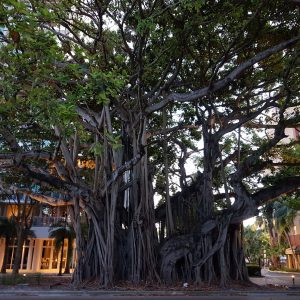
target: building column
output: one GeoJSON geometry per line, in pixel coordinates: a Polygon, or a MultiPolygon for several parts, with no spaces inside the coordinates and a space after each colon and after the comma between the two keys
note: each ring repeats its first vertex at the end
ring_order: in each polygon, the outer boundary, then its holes
{"type": "Polygon", "coordinates": [[[32,264],[32,271],[34,272],[38,272],[40,271],[41,259],[43,243],[43,239],[36,239],[35,242],[34,252],[32,264]]]}
{"type": "Polygon", "coordinates": [[[29,249],[28,254],[27,269],[27,271],[32,271],[32,263],[34,251],[34,243],[35,239],[30,239],[29,249]]]}
{"type": "Polygon", "coordinates": [[[293,268],[294,268],[293,260],[293,256],[294,255],[290,254],[288,256],[288,268],[292,269],[293,268]]]}
{"type": "Polygon", "coordinates": [[[1,269],[3,262],[4,257],[5,245],[5,240],[4,238],[0,238],[0,269],[1,269]]]}

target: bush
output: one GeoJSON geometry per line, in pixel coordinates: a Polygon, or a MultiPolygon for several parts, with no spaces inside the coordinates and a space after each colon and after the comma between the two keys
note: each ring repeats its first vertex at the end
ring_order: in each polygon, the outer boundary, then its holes
{"type": "Polygon", "coordinates": [[[33,273],[35,274],[30,274],[28,278],[30,281],[30,283],[32,283],[40,285],[42,277],[42,274],[40,273],[33,273]]]}
{"type": "Polygon", "coordinates": [[[19,274],[5,274],[0,277],[0,283],[3,285],[11,285],[24,284],[26,282],[26,278],[19,274]]]}
{"type": "Polygon", "coordinates": [[[300,271],[299,269],[285,267],[284,266],[283,271],[290,272],[295,272],[299,273],[300,271]]]}
{"type": "Polygon", "coordinates": [[[257,276],[260,277],[261,275],[261,267],[258,265],[247,265],[248,275],[251,277],[257,276]]]}
{"type": "Polygon", "coordinates": [[[40,285],[42,277],[42,274],[40,273],[34,273],[32,274],[0,274],[0,284],[5,285],[10,285],[27,284],[25,285],[31,284],[35,284],[40,285]]]}

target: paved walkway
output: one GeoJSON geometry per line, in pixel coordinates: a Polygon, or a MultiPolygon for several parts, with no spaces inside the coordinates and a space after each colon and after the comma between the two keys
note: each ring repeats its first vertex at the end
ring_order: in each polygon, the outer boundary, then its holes
{"type": "Polygon", "coordinates": [[[0,291],[0,299],[20,300],[35,299],[51,300],[76,299],[86,300],[91,299],[102,299],[139,300],[153,300],[166,299],[187,300],[198,299],[205,300],[216,299],[220,300],[224,299],[247,300],[262,300],[260,299],[269,300],[285,300],[288,296],[288,299],[293,299],[297,300],[300,299],[300,291],[281,290],[269,291],[226,290],[218,291],[173,291],[93,291],[32,291],[28,290],[20,291],[0,291]]]}
{"type": "Polygon", "coordinates": [[[261,273],[263,277],[254,277],[250,278],[252,282],[258,285],[262,286],[266,285],[285,286],[293,288],[299,288],[300,291],[300,273],[283,272],[275,271],[270,271],[267,269],[262,269],[261,273]]]}

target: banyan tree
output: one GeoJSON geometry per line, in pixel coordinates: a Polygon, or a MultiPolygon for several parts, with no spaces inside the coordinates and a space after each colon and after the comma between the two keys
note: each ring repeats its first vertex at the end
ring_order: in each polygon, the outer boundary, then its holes
{"type": "MultiPolygon", "coordinates": [[[[293,193],[299,188],[300,179],[293,164],[293,172],[288,171],[266,183],[263,178],[277,174],[285,164],[285,159],[279,159],[287,128],[299,128],[299,1],[175,1],[169,0],[129,1],[117,0],[21,1],[3,0],[0,5],[1,18],[0,75],[0,153],[1,190],[25,193],[33,199],[53,205],[67,205],[76,234],[77,264],[73,277],[74,284],[79,285],[92,280],[105,287],[112,287],[117,280],[128,280],[136,284],[143,282],[173,282],[177,280],[226,284],[233,280],[247,280],[242,245],[241,224],[244,219],[256,215],[259,207],[285,193],[293,193]],[[193,157],[197,159],[194,171],[189,170],[193,157]],[[161,199],[155,211],[155,192],[161,199]],[[30,187],[33,182],[36,187],[34,191],[30,187]],[[60,197],[52,197],[54,191],[60,197]]],[[[296,143],[286,139],[284,147],[297,147],[296,143]]]]}

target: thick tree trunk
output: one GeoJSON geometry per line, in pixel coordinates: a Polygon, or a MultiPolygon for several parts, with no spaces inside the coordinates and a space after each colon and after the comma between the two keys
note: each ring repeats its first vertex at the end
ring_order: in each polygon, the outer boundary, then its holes
{"type": "Polygon", "coordinates": [[[83,272],[84,259],[84,255],[86,248],[86,244],[84,240],[80,219],[80,212],[79,199],[75,197],[74,202],[74,207],[70,207],[69,209],[69,213],[75,233],[76,237],[76,246],[77,262],[72,278],[72,283],[76,286],[80,286],[83,282],[83,277],[84,279],[83,272]]]}
{"type": "MultiPolygon", "coordinates": [[[[278,246],[278,237],[276,231],[272,222],[273,221],[269,221],[268,224],[269,234],[270,238],[270,242],[271,248],[276,248],[274,247],[278,246]]],[[[280,266],[280,260],[277,254],[272,254],[270,258],[271,262],[273,268],[278,269],[280,266]]]]}
{"type": "MultiPolygon", "coordinates": [[[[125,253],[121,254],[127,258],[122,262],[123,266],[119,273],[120,267],[115,265],[115,269],[121,279],[130,280],[135,284],[139,284],[143,280],[148,281],[158,281],[159,279],[156,268],[156,249],[158,242],[155,225],[153,196],[152,177],[148,169],[149,165],[147,149],[142,146],[146,144],[146,120],[140,120],[139,126],[133,126],[129,123],[124,129],[123,137],[124,145],[124,161],[128,161],[135,157],[143,154],[142,158],[129,170],[129,181],[131,184],[126,190],[126,204],[123,198],[120,199],[121,205],[124,209],[126,213],[123,215],[119,214],[118,230],[122,232],[122,238],[116,238],[117,245],[114,249],[125,249],[125,253]]],[[[120,255],[118,250],[115,255],[120,255]]]]}
{"type": "MultiPolygon", "coordinates": [[[[174,231],[174,224],[173,220],[172,209],[170,199],[170,192],[169,173],[168,144],[167,137],[166,135],[164,136],[163,147],[164,165],[165,185],[165,192],[166,212],[166,228],[167,238],[171,237],[173,235],[174,231]]],[[[163,116],[163,130],[166,131],[167,121],[167,112],[165,107],[162,112],[163,116]]]]}
{"type": "MultiPolygon", "coordinates": [[[[197,186],[197,196],[196,201],[197,205],[198,219],[201,227],[209,220],[213,219],[213,205],[214,201],[213,192],[213,168],[218,154],[217,150],[218,150],[217,144],[209,130],[205,127],[203,131],[204,143],[204,167],[202,179],[202,184],[197,186]]],[[[196,252],[193,263],[195,268],[195,279],[196,283],[200,283],[204,280],[210,283],[215,279],[216,275],[214,268],[214,263],[212,254],[214,250],[214,241],[215,237],[213,232],[208,232],[204,235],[199,233],[198,229],[199,242],[196,241],[196,252]]],[[[219,240],[221,248],[225,241],[223,236],[223,240],[219,240]]],[[[218,232],[219,236],[224,233],[218,232]]]]}
{"type": "Polygon", "coordinates": [[[90,200],[90,204],[85,207],[85,211],[88,217],[89,222],[88,227],[88,235],[86,243],[84,242],[79,218],[79,205],[78,201],[75,201],[74,213],[72,218],[76,235],[76,239],[78,262],[73,277],[73,283],[78,286],[83,284],[85,281],[96,280],[102,287],[109,288],[113,286],[114,266],[113,259],[114,255],[115,215],[117,197],[120,183],[116,182],[102,199],[90,200]],[[105,203],[105,211],[100,209],[100,203],[105,203]]]}
{"type": "Polygon", "coordinates": [[[132,219],[130,223],[128,236],[129,258],[129,277],[133,283],[137,284],[141,282],[141,280],[154,281],[159,279],[156,269],[156,261],[155,248],[158,242],[156,234],[153,199],[153,195],[151,177],[148,172],[148,164],[147,155],[145,155],[137,166],[134,167],[133,172],[133,178],[139,178],[139,182],[134,185],[131,202],[133,205],[131,206],[132,212],[132,219]]]}
{"type": "Polygon", "coordinates": [[[248,280],[248,275],[245,263],[241,235],[241,229],[240,225],[232,224],[232,218],[244,214],[244,210],[251,209],[246,201],[247,199],[240,193],[240,198],[232,209],[220,215],[213,207],[214,200],[213,191],[213,172],[219,152],[219,146],[208,129],[204,135],[204,150],[203,171],[202,175],[198,177],[198,181],[194,186],[193,194],[197,194],[195,200],[191,194],[189,199],[185,198],[185,202],[197,202],[197,215],[195,216],[194,227],[191,234],[178,236],[167,241],[163,246],[160,252],[161,256],[161,277],[165,282],[170,283],[180,280],[190,280],[199,284],[203,282],[209,283],[218,283],[224,287],[232,280],[248,280]]]}
{"type": "Polygon", "coordinates": [[[161,250],[161,277],[167,283],[173,283],[179,280],[200,283],[204,282],[209,283],[218,283],[222,286],[226,286],[231,280],[239,280],[248,281],[248,274],[245,263],[239,225],[229,225],[226,221],[212,230],[211,234],[204,233],[200,234],[194,234],[179,236],[171,239],[165,243],[161,250]]]}

